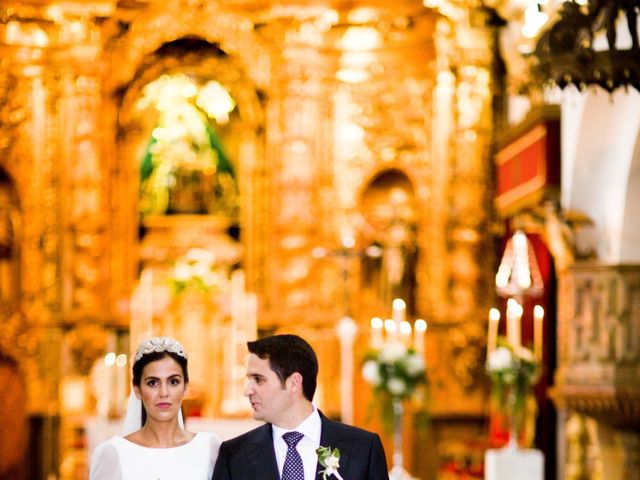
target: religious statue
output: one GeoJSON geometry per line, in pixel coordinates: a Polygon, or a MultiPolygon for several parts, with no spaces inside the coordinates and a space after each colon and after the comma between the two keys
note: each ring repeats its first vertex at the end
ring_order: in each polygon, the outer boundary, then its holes
{"type": "Polygon", "coordinates": [[[377,206],[365,226],[365,234],[369,239],[370,244],[380,250],[380,255],[372,258],[366,257],[363,267],[365,277],[376,292],[381,305],[390,305],[394,298],[403,298],[407,304],[409,311],[413,311],[414,303],[415,277],[415,267],[417,259],[416,230],[415,210],[411,203],[411,198],[403,188],[395,187],[388,192],[388,201],[377,206]]]}
{"type": "Polygon", "coordinates": [[[235,104],[226,91],[215,81],[202,86],[182,73],[171,77],[163,76],[145,87],[144,94],[139,103],[144,110],[153,105],[157,113],[157,120],[140,165],[140,208],[142,215],[187,214],[201,214],[220,215],[233,219],[237,218],[239,197],[235,169],[225,150],[215,125],[228,122],[228,114],[221,117],[215,105],[222,103],[226,106],[224,110],[232,110],[235,104]]]}

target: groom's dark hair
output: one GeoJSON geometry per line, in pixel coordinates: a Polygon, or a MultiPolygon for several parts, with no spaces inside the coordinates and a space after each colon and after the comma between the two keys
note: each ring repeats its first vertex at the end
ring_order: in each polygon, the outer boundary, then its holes
{"type": "Polygon", "coordinates": [[[249,352],[269,361],[270,368],[274,371],[284,386],[286,379],[295,372],[301,373],[303,381],[303,394],[307,400],[312,401],[316,388],[318,369],[318,362],[315,352],[308,342],[296,335],[288,334],[280,334],[266,337],[255,341],[247,342],[249,352]]]}

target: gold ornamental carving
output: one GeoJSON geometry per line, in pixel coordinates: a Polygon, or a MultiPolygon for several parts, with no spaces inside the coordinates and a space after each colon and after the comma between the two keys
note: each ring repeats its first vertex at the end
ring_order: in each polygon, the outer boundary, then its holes
{"type": "MultiPolygon", "coordinates": [[[[218,45],[241,61],[247,75],[261,88],[266,86],[269,76],[269,52],[254,31],[254,26],[249,16],[240,14],[226,9],[223,3],[213,2],[201,2],[189,7],[186,0],[172,0],[155,5],[151,4],[131,18],[115,19],[123,21],[128,27],[126,35],[117,35],[111,40],[114,54],[119,66],[109,80],[113,89],[129,83],[147,55],[151,54],[164,44],[185,37],[197,37],[218,45]]],[[[109,31],[118,32],[117,28],[109,31]]]]}
{"type": "Polygon", "coordinates": [[[65,212],[68,235],[71,240],[70,253],[73,257],[72,284],[71,297],[68,301],[71,317],[77,318],[81,316],[99,317],[109,310],[104,297],[99,293],[105,289],[107,280],[104,275],[106,260],[104,256],[108,221],[104,214],[107,203],[107,169],[101,159],[100,131],[101,125],[99,114],[102,104],[99,77],[76,75],[72,74],[66,77],[65,95],[61,101],[61,115],[69,119],[65,124],[70,126],[70,131],[66,132],[70,139],[71,148],[68,154],[68,171],[73,172],[66,180],[70,195],[69,209],[65,212]]]}
{"type": "MultiPolygon", "coordinates": [[[[239,171],[239,182],[243,190],[241,211],[243,228],[248,233],[245,258],[248,281],[252,286],[265,284],[264,243],[251,241],[255,238],[263,238],[266,230],[265,196],[264,150],[262,106],[259,98],[268,82],[270,54],[253,30],[253,26],[246,16],[225,10],[222,5],[215,3],[172,1],[147,7],[135,12],[119,11],[104,28],[111,36],[106,40],[114,67],[105,87],[109,95],[117,92],[118,101],[114,106],[111,128],[117,131],[118,141],[115,151],[118,159],[115,164],[115,198],[113,227],[134,236],[138,228],[138,217],[132,206],[137,204],[137,168],[143,144],[150,133],[151,125],[140,118],[134,119],[133,105],[146,81],[167,72],[180,71],[185,67],[206,79],[220,75],[231,86],[243,116],[238,130],[233,137],[237,140],[235,168],[239,171]],[[162,46],[184,38],[198,38],[226,54],[225,58],[186,58],[179,61],[158,54],[162,46]]],[[[126,297],[130,294],[133,280],[137,274],[138,257],[129,247],[127,237],[118,236],[113,241],[113,278],[120,291],[116,295],[126,297]]]]}
{"type": "Polygon", "coordinates": [[[640,271],[633,265],[608,266],[586,263],[572,266],[569,274],[562,277],[561,288],[564,295],[559,311],[559,365],[556,374],[556,394],[558,401],[572,409],[599,419],[618,428],[627,429],[640,424],[640,382],[637,375],[640,358],[638,351],[640,347],[637,333],[640,329],[637,312],[640,307],[637,303],[640,280],[640,271]]]}
{"type": "MultiPolygon", "coordinates": [[[[638,479],[638,452],[640,420],[640,383],[638,376],[640,357],[638,353],[639,309],[640,270],[637,265],[606,265],[588,262],[577,262],[560,278],[559,287],[558,344],[558,365],[552,397],[556,404],[574,417],[577,413],[592,429],[591,441],[595,446],[595,462],[613,479],[638,479]],[[621,461],[616,463],[602,453],[609,448],[615,451],[621,461]]],[[[566,478],[585,469],[578,460],[570,465],[566,478]]]]}
{"type": "Polygon", "coordinates": [[[488,231],[490,204],[489,200],[491,117],[490,40],[486,32],[466,26],[456,29],[448,18],[439,18],[435,28],[436,73],[433,94],[433,124],[430,131],[432,159],[429,203],[433,203],[427,229],[418,237],[430,267],[419,274],[418,282],[430,286],[419,293],[419,307],[431,321],[430,328],[434,358],[448,360],[435,362],[429,373],[432,387],[432,413],[436,415],[463,412],[482,415],[484,398],[483,377],[484,363],[483,356],[484,320],[494,294],[491,288],[493,267],[491,240],[488,231]],[[455,49],[459,53],[455,58],[445,54],[455,49]],[[475,38],[475,42],[464,43],[467,38],[475,38]]]}
{"type": "Polygon", "coordinates": [[[9,68],[9,60],[5,58],[0,61],[1,72],[0,75],[0,152],[6,153],[12,146],[15,141],[15,128],[25,119],[27,112],[22,103],[20,95],[17,95],[17,78],[9,68]]]}

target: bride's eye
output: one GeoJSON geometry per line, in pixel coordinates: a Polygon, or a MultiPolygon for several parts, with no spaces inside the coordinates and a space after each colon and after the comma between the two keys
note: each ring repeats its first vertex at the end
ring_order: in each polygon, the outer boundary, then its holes
{"type": "Polygon", "coordinates": [[[182,381],[178,378],[171,378],[170,381],[171,385],[179,385],[181,382],[182,381]]]}
{"type": "Polygon", "coordinates": [[[152,387],[156,386],[158,383],[159,382],[155,379],[151,379],[147,381],[147,386],[152,387]]]}

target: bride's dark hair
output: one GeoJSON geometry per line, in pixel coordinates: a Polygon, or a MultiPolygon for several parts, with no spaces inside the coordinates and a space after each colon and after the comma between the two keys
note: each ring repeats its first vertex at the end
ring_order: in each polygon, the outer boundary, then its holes
{"type": "MultiPolygon", "coordinates": [[[[147,354],[143,354],[133,365],[132,370],[132,382],[136,387],[140,388],[142,373],[144,367],[150,363],[161,359],[165,357],[170,357],[176,361],[180,366],[183,373],[184,383],[188,384],[189,380],[188,371],[188,363],[187,358],[171,351],[162,351],[160,352],[152,352],[147,354]]],[[[142,406],[141,411],[141,426],[146,423],[147,414],[143,404],[142,406]]]]}

